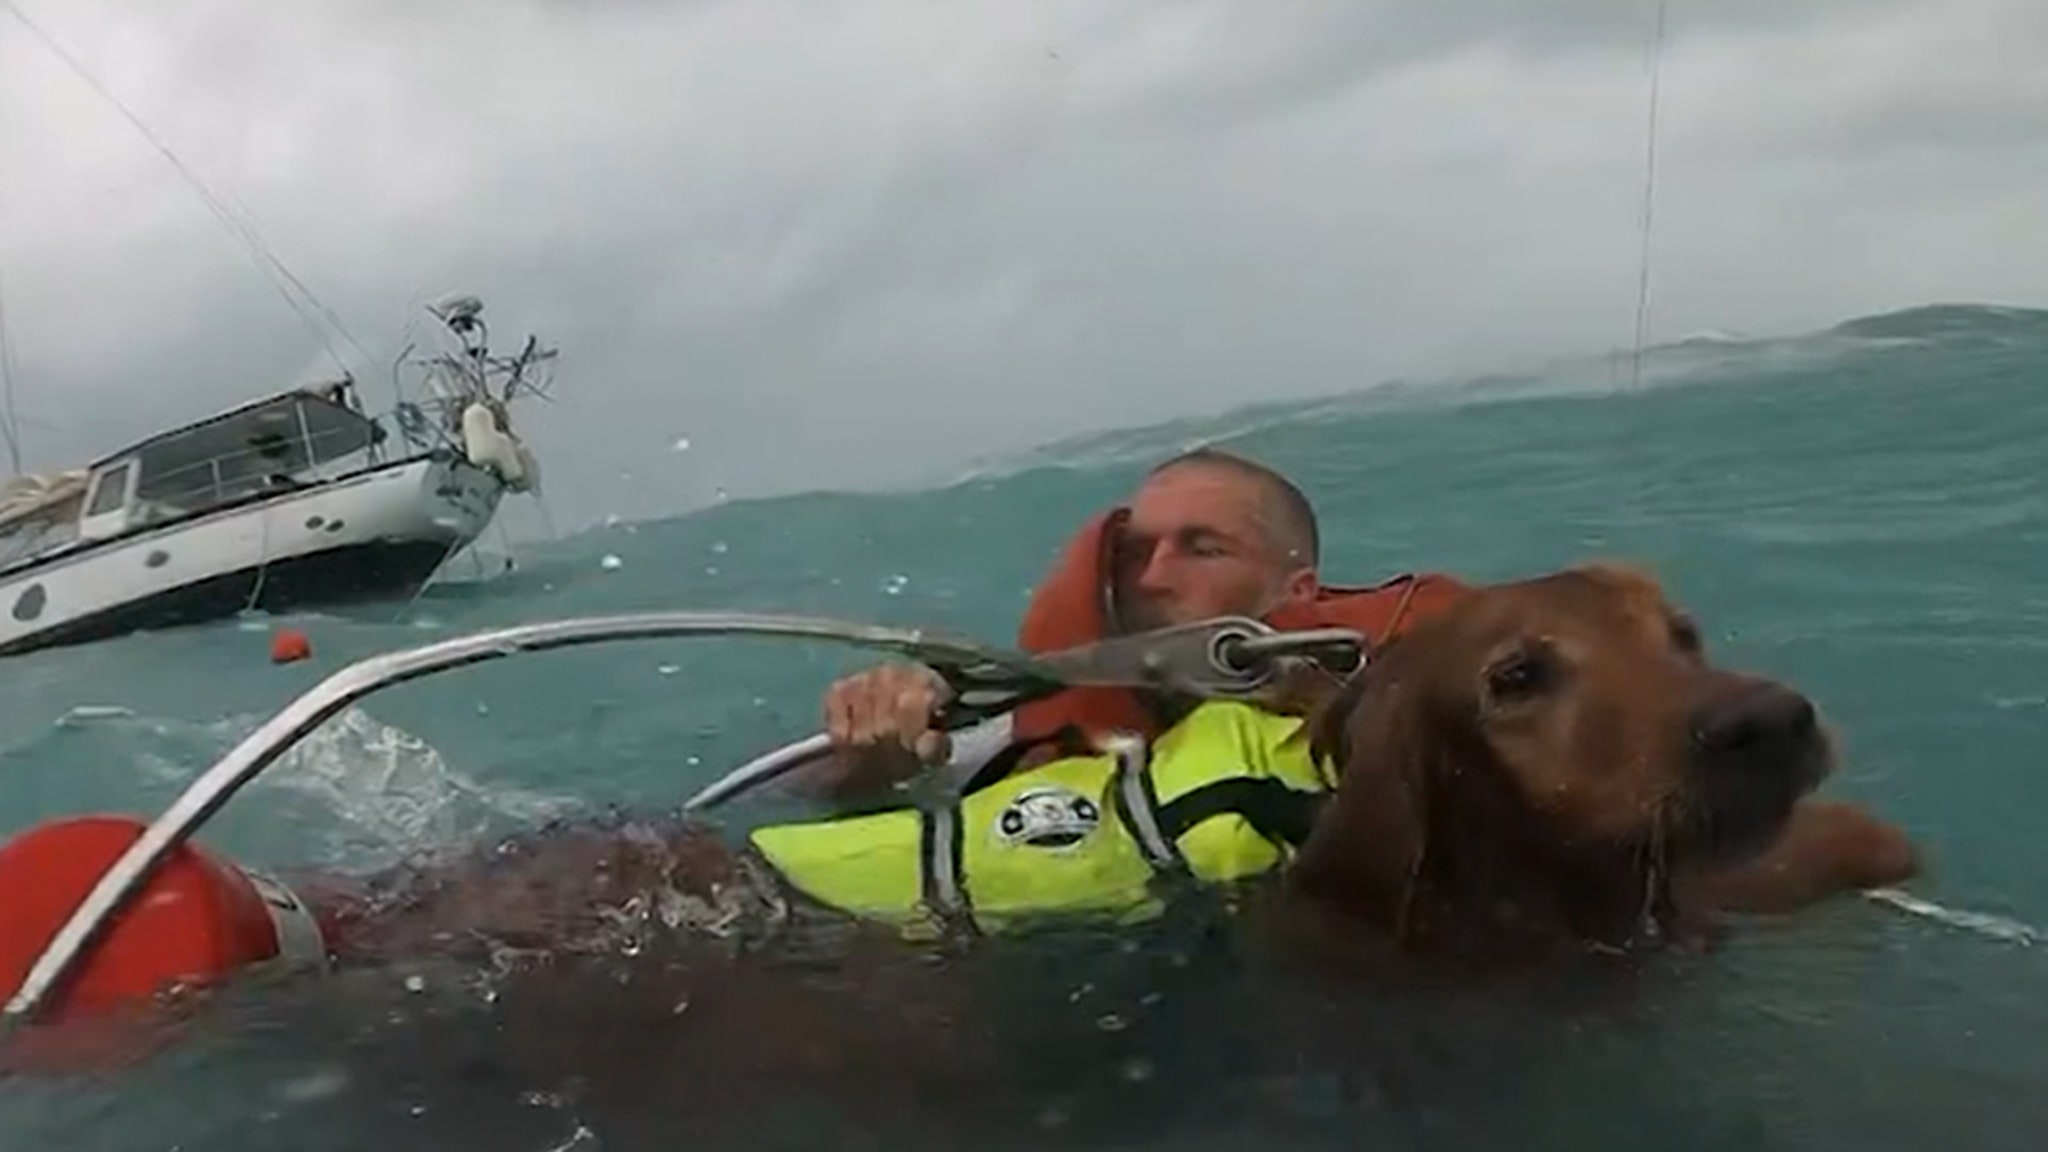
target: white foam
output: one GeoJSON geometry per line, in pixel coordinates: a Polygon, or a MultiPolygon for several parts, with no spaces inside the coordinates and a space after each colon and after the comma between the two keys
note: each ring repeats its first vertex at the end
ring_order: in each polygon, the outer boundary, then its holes
{"type": "Polygon", "coordinates": [[[1996,915],[1951,909],[1894,889],[1882,888],[1868,891],[1864,894],[1873,901],[1888,905],[1904,912],[2005,942],[2031,946],[2043,938],[2040,930],[2016,920],[1996,915]]]}
{"type": "Polygon", "coordinates": [[[132,709],[117,705],[80,705],[74,707],[57,719],[56,726],[60,728],[74,727],[80,724],[103,721],[134,718],[136,714],[132,709]]]}

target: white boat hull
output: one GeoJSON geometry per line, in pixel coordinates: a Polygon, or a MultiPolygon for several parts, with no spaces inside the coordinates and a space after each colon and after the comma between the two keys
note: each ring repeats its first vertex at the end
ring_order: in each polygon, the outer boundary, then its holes
{"type": "Polygon", "coordinates": [[[409,597],[452,555],[487,529],[506,490],[494,473],[444,455],[400,462],[70,550],[0,573],[0,655],[226,618],[250,609],[269,611],[409,597]]]}

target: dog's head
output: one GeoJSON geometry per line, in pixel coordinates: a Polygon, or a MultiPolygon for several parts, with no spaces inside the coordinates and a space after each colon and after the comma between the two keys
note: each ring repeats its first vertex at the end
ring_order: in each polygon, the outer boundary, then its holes
{"type": "Polygon", "coordinates": [[[1715,667],[1693,622],[1667,600],[1654,580],[1632,569],[1600,565],[1475,590],[1456,605],[1412,628],[1324,706],[1312,722],[1316,751],[1339,774],[1339,789],[1300,862],[1304,881],[1340,898],[1408,902],[1417,883],[1457,884],[1473,898],[1499,902],[1511,891],[1549,885],[1559,900],[1598,899],[1602,886],[1643,888],[1642,872],[1734,860],[1763,849],[1782,828],[1795,802],[1832,770],[1832,745],[1807,697],[1780,682],[1715,667]]]}

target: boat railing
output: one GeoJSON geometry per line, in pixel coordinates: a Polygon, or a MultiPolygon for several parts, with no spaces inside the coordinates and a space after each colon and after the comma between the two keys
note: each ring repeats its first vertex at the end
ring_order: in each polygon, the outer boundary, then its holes
{"type": "Polygon", "coordinates": [[[382,452],[374,439],[367,445],[356,431],[338,429],[287,440],[285,450],[246,447],[201,458],[168,469],[152,468],[148,452],[143,455],[143,473],[136,490],[137,511],[156,517],[187,515],[271,491],[317,481],[354,463],[378,463],[382,452]],[[341,443],[350,445],[347,449],[325,454],[319,449],[341,443]]]}

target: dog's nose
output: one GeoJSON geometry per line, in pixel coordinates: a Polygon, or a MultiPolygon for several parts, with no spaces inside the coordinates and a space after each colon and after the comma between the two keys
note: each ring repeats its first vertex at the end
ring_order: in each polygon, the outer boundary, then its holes
{"type": "Polygon", "coordinates": [[[1813,736],[1817,727],[1817,714],[1809,698],[1785,686],[1771,683],[1754,683],[1698,709],[1693,720],[1693,741],[1703,752],[1725,756],[1753,755],[1804,743],[1813,736]]]}

